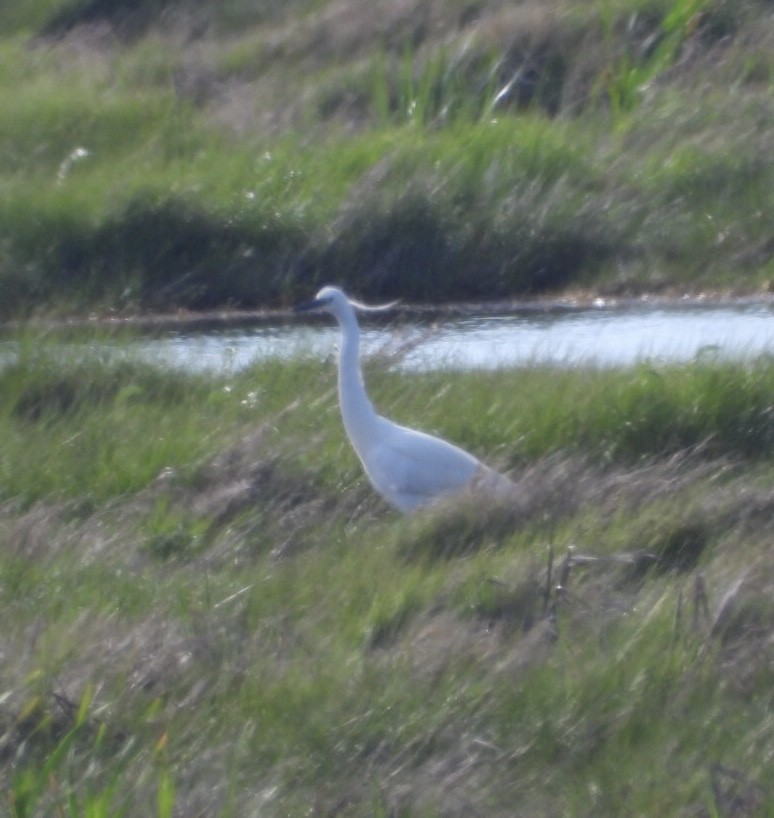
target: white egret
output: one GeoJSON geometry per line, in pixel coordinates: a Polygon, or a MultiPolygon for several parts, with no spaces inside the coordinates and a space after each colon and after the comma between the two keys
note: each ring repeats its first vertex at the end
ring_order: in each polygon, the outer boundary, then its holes
{"type": "Polygon", "coordinates": [[[467,491],[503,492],[513,488],[513,484],[503,476],[484,465],[477,458],[455,445],[440,438],[399,425],[377,414],[366,392],[359,361],[359,344],[360,332],[354,309],[377,311],[390,307],[370,307],[352,300],[339,288],[326,286],[319,291],[314,300],[296,306],[296,312],[315,311],[327,312],[335,317],[341,329],[341,342],[338,365],[338,391],[341,414],[346,432],[373,486],[391,504],[403,513],[407,513],[434,500],[467,491]]]}

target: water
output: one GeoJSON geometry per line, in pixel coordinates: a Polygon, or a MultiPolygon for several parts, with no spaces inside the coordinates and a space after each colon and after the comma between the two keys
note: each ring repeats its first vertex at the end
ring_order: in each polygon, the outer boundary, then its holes
{"type": "MultiPolygon", "coordinates": [[[[363,326],[363,353],[394,353],[398,367],[416,370],[432,370],[440,367],[466,369],[532,365],[621,367],[645,360],[661,363],[686,361],[709,355],[740,360],[774,352],[774,305],[767,303],[730,305],[600,306],[583,309],[536,309],[508,315],[465,317],[445,317],[434,322],[396,323],[385,326],[363,326]]],[[[225,330],[191,334],[177,332],[134,343],[139,354],[193,370],[230,368],[237,371],[254,361],[273,357],[288,358],[301,353],[326,358],[337,348],[338,330],[332,318],[320,323],[301,316],[294,323],[237,330],[225,330]]]]}
{"type": "MultiPolygon", "coordinates": [[[[762,302],[719,305],[686,304],[609,306],[603,305],[581,309],[533,308],[506,315],[455,317],[446,316],[433,322],[427,320],[363,326],[363,353],[393,353],[396,367],[414,370],[445,368],[469,369],[532,365],[622,367],[646,360],[659,363],[688,361],[703,356],[743,359],[774,352],[774,303],[762,302]]],[[[238,371],[257,360],[309,355],[322,359],[331,355],[338,345],[338,330],[332,318],[316,321],[302,315],[294,321],[248,328],[189,332],[174,331],[130,342],[129,353],[193,371],[220,370],[238,371]]],[[[12,352],[13,342],[5,342],[0,358],[12,352]]],[[[111,349],[102,342],[99,351],[109,353],[111,349]]],[[[118,346],[125,353],[125,342],[118,346]]]]}

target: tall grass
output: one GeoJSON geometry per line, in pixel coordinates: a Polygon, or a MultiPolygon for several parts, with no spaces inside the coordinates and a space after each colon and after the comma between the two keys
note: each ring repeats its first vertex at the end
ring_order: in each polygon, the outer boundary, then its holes
{"type": "Polygon", "coordinates": [[[770,802],[763,749],[772,736],[768,651],[771,606],[768,404],[774,392],[771,361],[760,360],[746,368],[708,361],[656,370],[401,375],[375,371],[368,375],[379,410],[407,423],[446,435],[510,472],[519,485],[519,508],[458,507],[401,520],[375,498],[342,434],[331,371],[309,362],[266,362],[229,377],[190,376],[93,354],[56,357],[56,350],[28,338],[25,353],[1,374],[0,431],[3,447],[0,577],[2,616],[2,690],[0,771],[7,815],[196,814],[227,816],[333,810],[345,798],[347,814],[453,814],[460,804],[496,815],[676,814],[686,808],[724,810],[735,794],[764,809],[770,802]]]}
{"type": "Polygon", "coordinates": [[[376,123],[380,128],[408,124],[423,128],[453,125],[458,122],[479,122],[492,115],[496,102],[497,56],[477,57],[472,60],[463,55],[455,56],[441,48],[423,61],[407,45],[401,56],[393,60],[388,53],[382,52],[372,61],[371,102],[376,123]]]}
{"type": "MultiPolygon", "coordinates": [[[[468,436],[468,443],[485,452],[501,446],[503,437],[512,442],[503,451],[511,461],[540,457],[553,452],[575,450],[608,462],[629,461],[664,456],[691,448],[716,456],[727,454],[769,458],[774,443],[771,413],[774,379],[771,363],[766,358],[749,368],[730,362],[699,362],[664,369],[645,364],[618,373],[601,370],[592,372],[527,370],[516,373],[479,373],[466,375],[470,385],[454,397],[463,410],[456,436],[468,436]],[[477,422],[470,427],[464,418],[475,417],[477,422]]],[[[429,424],[435,423],[434,404],[427,403],[433,389],[441,389],[443,375],[427,375],[409,390],[399,384],[407,375],[388,380],[388,387],[376,392],[385,400],[396,393],[418,417],[425,405],[429,424]]],[[[442,404],[436,411],[444,413],[442,404]]]]}
{"type": "MultiPolygon", "coordinates": [[[[451,438],[512,476],[518,487],[515,505],[464,504],[401,520],[375,497],[341,431],[332,371],[316,362],[265,362],[239,374],[188,375],[107,352],[100,338],[26,339],[16,360],[0,371],[0,811],[4,815],[424,815],[756,815],[774,810],[768,765],[772,740],[772,473],[774,366],[766,357],[743,366],[716,361],[615,371],[538,370],[414,375],[369,371],[375,404],[389,417],[451,438]]],[[[3,317],[34,311],[141,310],[279,305],[333,278],[364,296],[392,295],[415,300],[509,297],[583,285],[618,292],[711,285],[753,290],[771,275],[770,16],[763,1],[630,0],[529,4],[228,3],[12,2],[0,7],[0,252],[3,317]]]]}
{"type": "MultiPolygon", "coordinates": [[[[29,763],[15,771],[6,793],[5,813],[12,818],[29,818],[36,815],[53,814],[70,818],[100,818],[128,815],[133,807],[125,802],[118,794],[121,777],[133,773],[128,764],[124,770],[118,765],[102,774],[105,781],[84,783],[74,780],[73,771],[78,769],[84,756],[94,759],[104,756],[104,746],[109,740],[103,725],[92,724],[89,713],[93,691],[87,690],[78,704],[68,703],[73,709],[64,735],[54,741],[51,749],[39,764],[29,763]]],[[[163,736],[154,750],[158,759],[157,792],[154,811],[147,813],[162,818],[169,818],[173,815],[175,794],[174,783],[163,762],[163,736]]],[[[24,719],[34,722],[40,701],[29,703],[24,719]]],[[[34,729],[42,734],[57,732],[45,718],[34,729]]]]}
{"type": "MultiPolygon", "coordinates": [[[[368,296],[395,295],[417,300],[524,296],[580,285],[617,291],[734,284],[749,291],[765,284],[772,264],[764,217],[769,207],[767,122],[772,118],[765,71],[749,69],[768,60],[755,0],[729,22],[724,3],[598,1],[567,11],[558,1],[543,13],[514,12],[487,2],[473,16],[436,8],[426,21],[418,4],[394,21],[389,10],[362,18],[359,6],[334,24],[336,9],[325,3],[302,4],[297,17],[275,7],[258,10],[236,38],[216,22],[220,12],[183,4],[149,20],[154,30],[138,39],[111,39],[99,26],[32,41],[8,35],[0,43],[0,175],[0,260],[5,316],[37,310],[210,308],[284,303],[332,277],[368,296]],[[742,160],[734,148],[743,137],[748,147],[742,160]],[[344,18],[361,33],[352,43],[344,18]],[[401,25],[416,35],[400,40],[401,25]]],[[[25,32],[56,11],[43,2],[25,13],[25,32]]],[[[74,5],[67,10],[111,15],[110,4],[74,5]]],[[[236,2],[222,15],[250,13],[236,2]]]]}
{"type": "Polygon", "coordinates": [[[91,498],[95,503],[144,486],[166,468],[172,468],[209,445],[191,422],[190,408],[198,402],[202,414],[218,414],[224,406],[224,395],[176,372],[133,364],[111,363],[107,350],[102,358],[98,353],[77,364],[67,362],[68,351],[23,349],[17,364],[4,367],[1,377],[4,385],[3,421],[5,445],[2,457],[3,493],[5,497],[25,496],[28,502],[62,493],[71,497],[91,498]],[[180,404],[185,397],[185,410],[180,404]]]}
{"type": "MultiPolygon", "coordinates": [[[[99,501],[144,487],[167,468],[177,471],[232,439],[227,426],[245,422],[256,399],[264,412],[280,412],[297,397],[301,377],[306,378],[305,398],[323,396],[325,435],[319,425],[320,401],[277,422],[273,437],[299,426],[318,426],[314,439],[340,437],[332,384],[326,373],[308,364],[266,363],[242,375],[225,376],[215,383],[204,377],[114,358],[113,341],[107,341],[104,351],[82,356],[80,343],[63,352],[56,346],[23,345],[19,360],[0,372],[0,421],[6,442],[3,448],[3,495],[37,499],[50,495],[95,496],[99,501]]],[[[766,460],[774,451],[774,365],[765,357],[747,366],[714,360],[662,368],[644,364],[625,371],[525,370],[459,374],[453,402],[460,408],[459,418],[449,417],[447,404],[432,397],[445,388],[448,374],[373,373],[369,379],[379,409],[409,424],[439,430],[484,456],[489,451],[511,466],[557,453],[576,451],[604,463],[631,463],[694,449],[705,457],[730,456],[766,460]]],[[[303,462],[306,448],[299,443],[299,456],[303,462]]]]}
{"type": "MultiPolygon", "coordinates": [[[[647,85],[655,80],[667,69],[673,66],[688,39],[698,28],[702,14],[712,4],[707,0],[674,0],[667,8],[656,31],[643,49],[644,54],[626,53],[615,58],[610,70],[604,79],[604,88],[609,100],[615,126],[620,127],[628,122],[624,116],[638,105],[647,85]]],[[[618,22],[613,3],[607,2],[603,7],[602,23],[605,41],[612,50],[619,44],[614,29],[618,22]]]]}

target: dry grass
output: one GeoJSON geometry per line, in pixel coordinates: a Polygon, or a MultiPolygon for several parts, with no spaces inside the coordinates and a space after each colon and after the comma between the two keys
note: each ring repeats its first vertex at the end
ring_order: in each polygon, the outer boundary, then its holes
{"type": "MultiPolygon", "coordinates": [[[[400,524],[362,510],[360,491],[335,499],[307,477],[286,473],[259,429],[204,463],[191,484],[166,473],[144,491],[89,514],[42,502],[23,512],[7,503],[3,517],[7,552],[44,572],[59,571],[65,558],[74,576],[99,568],[105,595],[57,621],[44,611],[35,616],[8,614],[24,626],[5,631],[0,654],[14,657],[13,666],[4,662],[3,681],[11,696],[4,701],[3,755],[28,760],[65,734],[84,691],[93,690],[92,738],[101,729],[107,737],[104,752],[132,757],[135,793],[152,784],[153,754],[128,750],[133,743],[152,744],[161,735],[176,735],[173,752],[179,809],[190,815],[218,814],[227,791],[234,815],[260,807],[271,814],[307,803],[315,814],[365,815],[380,810],[453,816],[474,813],[495,798],[487,814],[510,815],[506,793],[519,791],[517,804],[537,815],[553,814],[537,785],[503,786],[507,769],[530,768],[536,736],[506,742],[492,720],[502,689],[531,688],[535,677],[568,661],[567,652],[593,640],[616,642],[629,623],[667,617],[666,638],[717,655],[717,674],[739,696],[755,696],[771,671],[771,577],[764,551],[739,574],[732,548],[753,549],[770,521],[770,495],[754,474],[688,456],[633,469],[601,469],[574,458],[554,456],[518,475],[517,507],[457,511],[451,518],[440,510],[400,524]],[[256,716],[232,709],[255,685],[293,689],[307,673],[332,674],[326,652],[338,652],[340,636],[319,642],[331,614],[323,597],[300,620],[297,607],[310,579],[336,547],[320,531],[342,515],[351,519],[347,549],[364,547],[359,538],[375,539],[384,558],[400,558],[390,570],[427,579],[389,613],[371,620],[365,654],[355,649],[360,670],[342,692],[347,702],[328,749],[348,764],[328,780],[306,771],[296,785],[281,759],[269,764],[256,716]],[[647,564],[633,583],[633,549],[652,550],[655,528],[677,529],[698,507],[711,530],[711,542],[691,565],[680,566],[679,595],[656,579],[673,562],[647,564]],[[431,697],[423,707],[427,724],[396,742],[389,731],[361,750],[356,736],[375,718],[364,692],[401,701],[411,689],[439,691],[435,716],[431,697]],[[207,519],[203,545],[166,556],[147,546],[157,533],[147,527],[160,508],[172,519],[207,519]],[[274,573],[290,592],[285,610],[258,602],[274,573]],[[234,754],[235,718],[243,720],[242,749],[234,754]],[[417,551],[433,559],[415,575],[417,551]],[[251,745],[265,758],[250,769],[251,745]],[[107,600],[127,594],[125,583],[136,588],[117,606],[107,600]],[[442,705],[452,689],[455,704],[442,705]],[[449,548],[450,537],[466,547],[449,548]]],[[[721,765],[712,768],[716,814],[733,815],[730,803],[763,804],[767,795],[757,775],[721,765]]],[[[287,763],[304,766],[290,742],[287,763]]],[[[365,567],[374,558],[373,543],[362,558],[365,567]]]]}

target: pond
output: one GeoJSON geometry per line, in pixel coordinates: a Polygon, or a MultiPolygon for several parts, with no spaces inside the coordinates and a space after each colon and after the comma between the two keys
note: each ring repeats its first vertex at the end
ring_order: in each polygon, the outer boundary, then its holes
{"type": "MultiPolygon", "coordinates": [[[[650,302],[608,303],[598,300],[590,305],[537,304],[517,308],[491,307],[487,313],[468,310],[405,310],[389,320],[362,317],[364,355],[385,354],[394,367],[411,370],[462,369],[528,366],[577,366],[626,367],[645,360],[657,363],[682,362],[706,356],[743,360],[774,352],[774,301],[766,300],[704,303],[700,302],[650,302]]],[[[272,358],[289,359],[303,354],[326,360],[338,347],[338,328],[331,316],[285,316],[254,318],[237,325],[230,319],[218,325],[215,321],[133,335],[131,340],[88,342],[89,349],[104,354],[136,355],[151,361],[195,371],[237,371],[256,361],[272,358]]],[[[17,349],[15,340],[0,343],[0,359],[11,360],[17,349]]],[[[67,342],[67,349],[81,349],[73,342],[67,342]]]]}
{"type": "MultiPolygon", "coordinates": [[[[586,365],[605,367],[627,366],[646,360],[660,363],[688,361],[703,356],[743,359],[774,352],[774,304],[760,301],[719,304],[682,303],[608,305],[598,301],[590,307],[531,307],[504,314],[476,315],[410,316],[384,324],[363,323],[363,351],[365,355],[380,353],[391,355],[397,367],[415,370],[484,368],[545,365],[562,367],[586,365]]],[[[259,359],[288,358],[303,354],[326,359],[338,346],[338,329],[332,318],[301,316],[294,320],[237,329],[221,329],[191,332],[175,331],[132,342],[133,349],[141,356],[193,370],[224,369],[238,370],[259,359]]]]}

